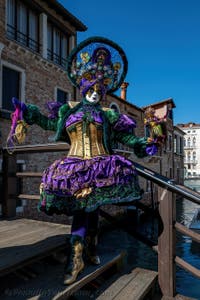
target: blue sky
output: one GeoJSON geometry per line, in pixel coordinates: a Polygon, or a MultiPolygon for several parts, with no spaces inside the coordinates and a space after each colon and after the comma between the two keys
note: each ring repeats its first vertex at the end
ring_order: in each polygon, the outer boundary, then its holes
{"type": "Polygon", "coordinates": [[[84,23],[88,27],[88,31],[78,33],[78,42],[92,36],[103,36],[112,40],[120,45],[124,50],[127,56],[129,64],[128,73],[126,79],[129,83],[128,92],[127,97],[128,101],[138,106],[143,106],[172,97],[176,105],[174,113],[175,123],[185,123],[191,121],[200,123],[200,0],[117,0],[113,1],[109,0],[94,1],[90,0],[80,0],[62,1],[58,1],[68,10],[84,23]]]}

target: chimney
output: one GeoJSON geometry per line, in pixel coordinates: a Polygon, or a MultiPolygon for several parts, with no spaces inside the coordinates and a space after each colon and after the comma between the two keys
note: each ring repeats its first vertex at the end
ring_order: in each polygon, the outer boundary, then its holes
{"type": "Polygon", "coordinates": [[[129,83],[125,82],[124,81],[121,85],[121,93],[120,97],[124,100],[126,100],[127,88],[129,85],[129,83]]]}

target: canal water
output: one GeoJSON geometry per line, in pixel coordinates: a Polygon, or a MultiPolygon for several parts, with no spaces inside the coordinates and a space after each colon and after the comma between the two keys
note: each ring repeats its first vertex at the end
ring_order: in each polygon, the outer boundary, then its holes
{"type": "MultiPolygon", "coordinates": [[[[200,269],[200,245],[196,242],[192,241],[191,237],[181,235],[177,235],[177,255],[179,256],[192,265],[199,269],[200,269]]],[[[200,300],[200,279],[193,276],[189,273],[177,267],[177,288],[180,293],[200,300]]],[[[195,213],[200,206],[190,201],[184,199],[183,201],[177,201],[177,220],[188,227],[195,213]]],[[[186,180],[184,184],[200,193],[200,180],[186,180]]]]}
{"type": "MultiPolygon", "coordinates": [[[[128,255],[127,260],[127,265],[132,268],[136,267],[149,268],[147,269],[157,270],[157,254],[152,251],[149,247],[144,245],[144,244],[128,234],[124,233],[124,231],[114,230],[110,240],[112,247],[121,248],[125,247],[127,251],[128,255]]],[[[176,255],[180,257],[194,266],[200,269],[200,245],[193,241],[189,237],[177,234],[177,240],[176,255]]],[[[176,284],[177,292],[183,295],[200,300],[200,279],[193,276],[189,273],[178,267],[177,266],[176,279],[176,284]]],[[[186,200],[177,200],[177,220],[184,225],[188,226],[192,219],[194,215],[196,210],[199,206],[193,203],[186,200]]],[[[191,182],[187,181],[186,185],[196,189],[196,191],[200,191],[200,181],[195,180],[191,182]]],[[[153,228],[152,224],[149,224],[147,230],[147,235],[150,234],[153,228]]],[[[108,242],[108,238],[106,242],[108,242]]]]}

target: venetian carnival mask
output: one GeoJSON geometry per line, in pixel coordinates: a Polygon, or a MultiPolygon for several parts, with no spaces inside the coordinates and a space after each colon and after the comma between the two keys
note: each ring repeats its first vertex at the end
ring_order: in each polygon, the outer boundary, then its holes
{"type": "Polygon", "coordinates": [[[91,103],[95,104],[99,102],[101,100],[102,92],[100,87],[99,84],[95,84],[94,86],[90,87],[91,88],[87,91],[86,96],[86,100],[91,103]]]}

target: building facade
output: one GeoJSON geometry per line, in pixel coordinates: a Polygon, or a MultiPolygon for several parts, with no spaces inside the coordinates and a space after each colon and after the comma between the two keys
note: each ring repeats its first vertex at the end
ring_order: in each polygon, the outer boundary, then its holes
{"type": "Polygon", "coordinates": [[[185,134],[184,139],[184,160],[185,178],[200,178],[200,146],[199,148],[200,142],[200,124],[198,124],[190,122],[191,123],[182,124],[178,124],[177,127],[181,129],[185,134]]]}
{"type": "Polygon", "coordinates": [[[173,165],[174,173],[174,180],[179,183],[182,184],[184,184],[184,173],[185,175],[184,166],[184,140],[185,132],[180,129],[179,127],[175,126],[174,125],[174,130],[173,134],[174,138],[174,143],[173,147],[174,151],[174,157],[173,161],[174,167],[173,165]]]}

